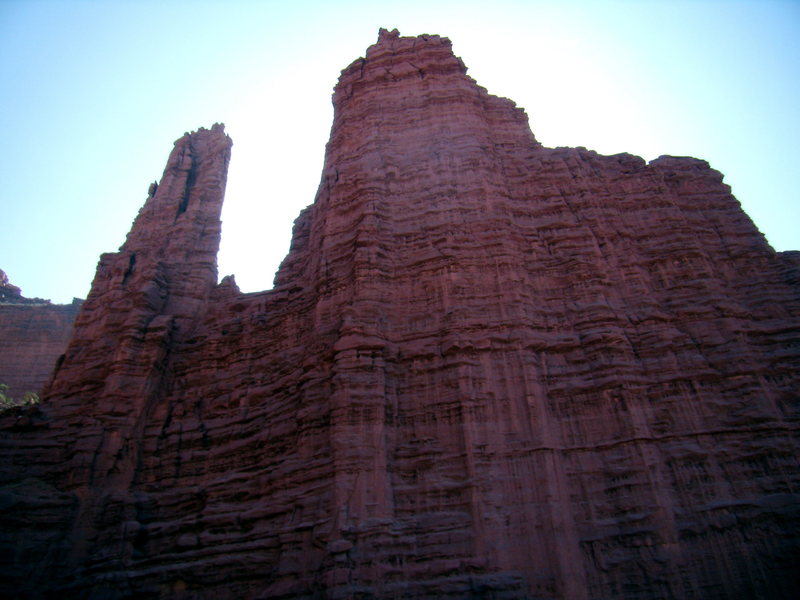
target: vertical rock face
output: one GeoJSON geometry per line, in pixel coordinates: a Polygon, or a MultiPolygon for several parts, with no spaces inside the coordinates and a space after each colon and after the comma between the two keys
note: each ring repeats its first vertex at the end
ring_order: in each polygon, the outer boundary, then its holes
{"type": "Polygon", "coordinates": [[[71,335],[73,323],[82,302],[76,298],[70,305],[55,305],[46,300],[24,297],[18,287],[11,284],[4,271],[0,270],[0,383],[8,386],[7,395],[19,399],[27,392],[40,393],[50,377],[58,359],[66,347],[71,335]]]}
{"type": "MultiPolygon", "coordinates": [[[[151,185],[147,200],[119,252],[102,255],[91,291],[75,324],[76,329],[63,362],[52,383],[50,395],[61,397],[61,403],[78,402],[94,413],[104,413],[98,405],[98,398],[121,396],[144,401],[147,395],[130,390],[131,381],[154,389],[160,387],[155,380],[169,361],[169,349],[180,342],[205,312],[209,297],[217,282],[216,254],[219,246],[221,227],[220,217],[231,144],[220,124],[209,130],[201,129],[176,141],[160,183],[151,185]]],[[[143,406],[128,406],[125,410],[135,416],[143,406]]]]}
{"type": "MultiPolygon", "coordinates": [[[[220,236],[220,217],[231,144],[221,125],[185,135],[176,142],[159,185],[154,184],[120,252],[102,255],[91,291],[75,322],[75,330],[61,362],[45,392],[46,405],[27,416],[8,415],[8,427],[20,436],[4,448],[3,474],[15,482],[5,489],[5,542],[16,548],[12,566],[3,572],[10,578],[6,592],[29,585],[30,593],[65,586],[65,593],[82,597],[110,575],[85,575],[93,561],[101,561],[100,571],[121,569],[125,559],[116,552],[121,548],[128,553],[131,522],[135,524],[136,481],[142,455],[142,434],[156,407],[162,403],[172,385],[167,376],[176,352],[204,314],[217,282],[216,257],[220,236]],[[115,513],[117,503],[125,509],[115,513]],[[21,464],[34,466],[17,470],[21,464]]],[[[111,576],[110,590],[119,586],[116,576],[111,576]]]]}
{"type": "Polygon", "coordinates": [[[798,397],[800,390],[800,288],[795,254],[775,254],[743,212],[718,173],[696,158],[662,157],[648,164],[631,155],[602,156],[581,148],[543,148],[530,133],[524,111],[476,86],[444,37],[407,38],[382,30],[377,44],[343,72],[334,94],[335,116],[317,199],[296,221],[292,247],[270,292],[241,295],[230,277],[217,286],[214,257],[230,142],[219,127],[182,137],[120,252],[103,257],[73,338],[41,409],[3,420],[0,484],[3,592],[30,596],[204,598],[686,598],[795,597],[799,549],[798,397]]]}

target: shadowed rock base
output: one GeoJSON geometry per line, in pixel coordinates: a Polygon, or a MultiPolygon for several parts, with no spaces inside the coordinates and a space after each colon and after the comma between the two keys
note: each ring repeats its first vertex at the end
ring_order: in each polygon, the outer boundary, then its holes
{"type": "Polygon", "coordinates": [[[182,137],[119,253],[104,255],[68,350],[40,409],[2,422],[0,478],[2,593],[19,597],[100,598],[677,598],[794,598],[798,595],[800,302],[797,254],[775,254],[741,209],[718,173],[696,158],[662,157],[650,163],[631,155],[602,156],[582,148],[544,148],[533,138],[524,111],[476,86],[444,37],[405,38],[382,29],[378,42],[343,72],[334,94],[335,116],[317,198],[296,220],[292,245],[271,291],[242,295],[230,277],[217,284],[215,256],[230,141],[219,126],[182,137]]]}

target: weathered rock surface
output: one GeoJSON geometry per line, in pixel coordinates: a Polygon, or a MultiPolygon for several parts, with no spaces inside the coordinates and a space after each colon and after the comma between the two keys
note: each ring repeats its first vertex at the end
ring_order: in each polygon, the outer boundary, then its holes
{"type": "Polygon", "coordinates": [[[72,333],[72,326],[82,302],[76,298],[70,305],[59,305],[37,298],[27,298],[22,296],[20,288],[11,284],[5,272],[0,269],[0,382],[9,386],[8,395],[19,398],[27,392],[40,393],[52,373],[58,359],[64,351],[72,333]]]}
{"type": "Polygon", "coordinates": [[[334,94],[335,116],[318,196],[296,221],[292,246],[270,292],[241,294],[230,277],[216,286],[215,251],[230,142],[219,126],[182,137],[120,252],[104,256],[63,362],[40,409],[2,422],[0,488],[3,593],[24,597],[163,598],[796,598],[799,535],[798,400],[800,389],[800,284],[797,254],[775,254],[708,163],[690,158],[662,157],[648,164],[633,155],[602,156],[581,148],[544,148],[532,137],[524,111],[476,86],[444,37],[403,38],[382,29],[378,43],[343,72],[334,94]]]}

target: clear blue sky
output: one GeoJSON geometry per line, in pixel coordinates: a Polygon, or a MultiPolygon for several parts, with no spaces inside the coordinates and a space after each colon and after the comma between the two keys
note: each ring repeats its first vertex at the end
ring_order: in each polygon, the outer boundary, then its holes
{"type": "Polygon", "coordinates": [[[186,131],[223,121],[234,142],[223,223],[220,275],[234,273],[244,291],[267,289],[288,247],[293,219],[314,198],[332,117],[330,94],[340,72],[377,40],[378,27],[398,28],[403,36],[434,33],[449,37],[478,83],[496,95],[510,97],[527,111],[535,136],[547,146],[584,146],[602,153],[632,152],[649,160],[666,153],[704,158],[724,174],[741,204],[776,250],[800,249],[800,196],[798,192],[800,115],[800,2],[787,0],[516,2],[447,2],[175,1],[0,0],[0,123],[6,139],[0,147],[0,266],[25,294],[64,302],[87,294],[100,253],[118,250],[151,184],[160,177],[173,141],[186,131]]]}

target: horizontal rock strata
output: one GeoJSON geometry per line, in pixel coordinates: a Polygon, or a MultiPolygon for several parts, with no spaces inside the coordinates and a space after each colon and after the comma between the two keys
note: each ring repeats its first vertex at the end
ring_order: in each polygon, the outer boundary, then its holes
{"type": "Polygon", "coordinates": [[[405,38],[382,29],[378,43],[343,72],[334,94],[335,116],[317,198],[296,220],[292,244],[271,291],[242,295],[231,277],[216,285],[215,257],[230,141],[219,126],[182,137],[120,252],[104,256],[64,360],[40,409],[4,419],[0,468],[2,592],[24,597],[163,598],[795,598],[799,552],[798,392],[800,388],[800,284],[797,255],[774,252],[741,209],[720,175],[701,160],[666,156],[648,163],[632,155],[603,156],[582,148],[544,148],[532,137],[524,111],[476,86],[444,37],[405,38]]]}
{"type": "Polygon", "coordinates": [[[77,299],[68,305],[59,305],[37,298],[25,298],[20,289],[10,283],[5,273],[0,269],[0,383],[8,386],[7,395],[19,399],[27,392],[40,393],[50,377],[58,359],[63,353],[69,341],[72,331],[72,326],[82,302],[77,299]]]}

